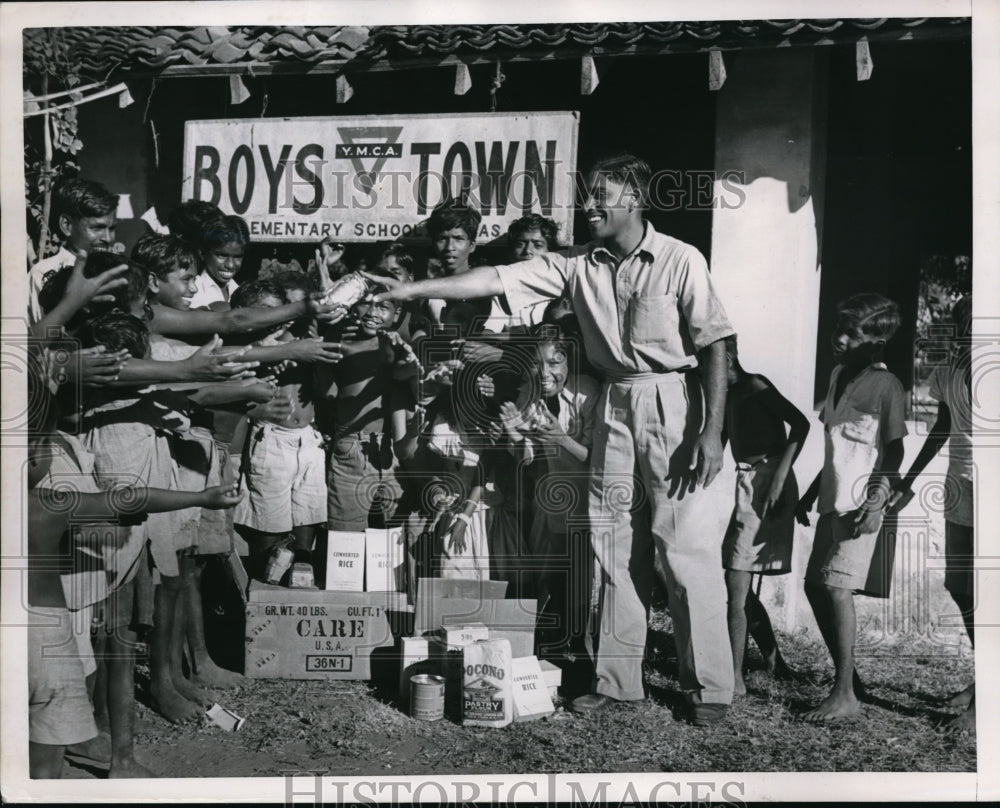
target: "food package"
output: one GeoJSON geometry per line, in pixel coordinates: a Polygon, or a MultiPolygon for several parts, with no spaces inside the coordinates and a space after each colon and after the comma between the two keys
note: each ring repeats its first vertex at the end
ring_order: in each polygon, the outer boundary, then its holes
{"type": "Polygon", "coordinates": [[[511,723],[513,719],[512,658],[510,643],[505,639],[492,639],[475,642],[463,647],[462,724],[468,726],[503,727],[511,723]]]}

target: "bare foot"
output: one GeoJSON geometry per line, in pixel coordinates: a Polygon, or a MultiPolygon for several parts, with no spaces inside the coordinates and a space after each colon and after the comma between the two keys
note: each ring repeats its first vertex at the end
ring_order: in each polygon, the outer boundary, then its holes
{"type": "Polygon", "coordinates": [[[823,702],[802,716],[803,720],[812,723],[831,723],[858,715],[861,710],[861,703],[853,693],[846,695],[831,693],[823,702]]]}
{"type": "Polygon", "coordinates": [[[201,705],[203,709],[208,709],[214,703],[214,699],[202,689],[196,686],[187,678],[181,676],[179,677],[172,677],[174,687],[181,696],[197,705],[201,705]]]}
{"type": "Polygon", "coordinates": [[[734,696],[742,696],[746,695],[747,691],[746,685],[742,675],[736,675],[734,682],[734,696]]]}
{"type": "Polygon", "coordinates": [[[194,683],[211,688],[234,688],[246,683],[246,678],[240,674],[220,667],[210,660],[210,658],[195,664],[197,672],[191,677],[194,683]]]}
{"type": "Polygon", "coordinates": [[[128,759],[112,761],[108,776],[109,779],[140,778],[154,778],[159,777],[155,773],[140,764],[133,757],[128,759]]]}
{"type": "Polygon", "coordinates": [[[956,717],[947,722],[944,728],[949,732],[960,733],[962,732],[975,733],[976,729],[975,708],[974,704],[969,708],[956,717]]]}
{"type": "Polygon", "coordinates": [[[965,689],[953,695],[942,702],[942,706],[952,708],[967,708],[972,702],[975,691],[975,687],[973,683],[965,689]]]}
{"type": "Polygon", "coordinates": [[[67,756],[76,761],[106,765],[112,761],[110,732],[102,731],[96,736],[86,741],[65,747],[67,756]]]}
{"type": "Polygon", "coordinates": [[[200,706],[186,698],[170,685],[155,681],[150,684],[150,693],[152,706],[161,716],[174,723],[178,723],[198,718],[203,713],[200,706]]]}

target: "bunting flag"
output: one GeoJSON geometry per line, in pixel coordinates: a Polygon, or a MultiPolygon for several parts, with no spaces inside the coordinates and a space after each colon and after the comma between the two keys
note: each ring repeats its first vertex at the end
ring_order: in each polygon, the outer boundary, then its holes
{"type": "Polygon", "coordinates": [[[459,62],[456,66],[454,93],[456,95],[465,95],[471,88],[471,75],[468,67],[465,63],[459,62]]]}
{"type": "Polygon", "coordinates": [[[342,74],[336,78],[336,103],[341,104],[345,103],[353,97],[354,91],[346,76],[342,74]]]}
{"type": "Polygon", "coordinates": [[[718,91],[725,83],[727,76],[725,65],[722,52],[718,50],[711,50],[709,53],[709,89],[712,91],[718,91]]]}
{"type": "Polygon", "coordinates": [[[590,95],[595,91],[599,84],[599,78],[595,62],[592,56],[584,55],[581,61],[581,87],[580,91],[581,95],[590,95]]]}
{"type": "Polygon", "coordinates": [[[131,195],[126,193],[127,194],[119,194],[116,216],[117,220],[126,220],[134,218],[134,212],[131,203],[131,195]]]}
{"type": "Polygon", "coordinates": [[[127,86],[118,94],[118,105],[120,109],[124,109],[134,103],[134,99],[131,94],[127,86]]]}
{"type": "Polygon", "coordinates": [[[240,105],[250,98],[251,94],[239,75],[229,75],[230,98],[232,105],[240,105]]]}
{"type": "Polygon", "coordinates": [[[159,220],[156,212],[155,207],[151,207],[139,218],[143,221],[147,223],[154,233],[161,235],[169,235],[169,228],[162,224],[159,220]]]}
{"type": "Polygon", "coordinates": [[[857,81],[866,81],[870,79],[873,73],[873,64],[869,44],[866,39],[861,39],[856,44],[856,59],[857,81]]]}

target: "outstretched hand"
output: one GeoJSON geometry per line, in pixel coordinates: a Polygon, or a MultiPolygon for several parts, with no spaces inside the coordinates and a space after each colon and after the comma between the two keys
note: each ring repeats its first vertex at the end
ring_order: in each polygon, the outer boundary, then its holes
{"type": "Polygon", "coordinates": [[[378,275],[365,271],[359,273],[369,281],[380,286],[386,287],[386,291],[372,295],[370,299],[375,303],[390,300],[401,302],[406,302],[412,299],[410,288],[412,284],[405,283],[395,278],[382,275],[378,275]]]}
{"type": "Polygon", "coordinates": [[[114,296],[110,293],[115,289],[128,284],[127,278],[121,277],[129,268],[127,264],[120,264],[92,278],[85,277],[84,270],[87,260],[87,254],[86,250],[81,250],[77,255],[72,272],[65,288],[64,299],[80,307],[92,302],[114,302],[114,296]]]}
{"type": "Polygon", "coordinates": [[[314,257],[319,272],[323,293],[327,292],[333,285],[333,280],[330,274],[330,269],[339,263],[345,252],[345,244],[335,243],[328,237],[320,242],[319,247],[315,250],[314,257]]]}
{"type": "Polygon", "coordinates": [[[101,345],[66,353],[64,362],[56,358],[56,377],[62,384],[98,386],[115,382],[122,368],[131,356],[125,348],[116,352],[109,352],[101,345]]]}
{"type": "Polygon", "coordinates": [[[243,495],[236,484],[226,484],[207,488],[202,492],[204,499],[201,507],[218,510],[233,507],[243,499],[243,495]]]}
{"type": "Polygon", "coordinates": [[[214,336],[185,361],[190,379],[194,381],[222,381],[234,378],[244,378],[253,374],[253,370],[260,362],[244,362],[238,361],[250,348],[222,349],[222,341],[218,335],[214,336]]]}

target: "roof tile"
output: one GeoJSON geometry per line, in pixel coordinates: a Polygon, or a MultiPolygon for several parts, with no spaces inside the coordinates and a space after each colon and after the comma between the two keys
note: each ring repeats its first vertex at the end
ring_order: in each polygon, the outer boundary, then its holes
{"type": "MultiPolygon", "coordinates": [[[[383,59],[441,58],[450,55],[510,54],[522,49],[574,48],[578,50],[628,48],[641,44],[669,46],[671,50],[738,47],[749,43],[774,46],[851,40],[878,30],[903,36],[919,27],[970,31],[969,18],[869,18],[865,19],[745,20],[693,22],[663,21],[636,23],[566,23],[515,25],[324,26],[167,27],[70,27],[55,29],[88,74],[102,79],[114,71],[157,71],[174,64],[229,65],[287,62],[312,65],[321,62],[343,63],[360,58],[366,63],[383,59]]],[[[24,31],[25,48],[36,48],[46,29],[28,29],[24,31]]]]}

